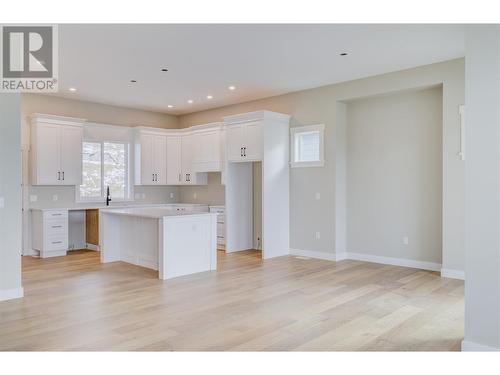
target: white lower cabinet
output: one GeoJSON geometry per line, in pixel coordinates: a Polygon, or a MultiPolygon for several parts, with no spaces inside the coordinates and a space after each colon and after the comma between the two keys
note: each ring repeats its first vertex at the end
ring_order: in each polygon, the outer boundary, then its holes
{"type": "Polygon", "coordinates": [[[225,207],[221,206],[210,206],[209,210],[210,210],[211,213],[217,213],[217,244],[219,248],[224,248],[226,243],[226,237],[225,214],[225,207]]]}
{"type": "Polygon", "coordinates": [[[40,253],[40,257],[45,258],[49,257],[66,255],[68,248],[68,210],[50,210],[46,211],[38,210],[33,210],[32,215],[32,247],[40,253]]]}

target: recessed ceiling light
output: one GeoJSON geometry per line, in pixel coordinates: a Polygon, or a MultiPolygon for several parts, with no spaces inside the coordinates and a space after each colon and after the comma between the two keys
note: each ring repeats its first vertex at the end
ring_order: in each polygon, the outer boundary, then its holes
{"type": "Polygon", "coordinates": [[[166,107],[170,108],[173,108],[173,105],[169,105],[166,107]]]}
{"type": "Polygon", "coordinates": [[[207,95],[207,97],[206,98],[210,100],[214,98],[213,97],[212,95],[207,95]]]}
{"type": "Polygon", "coordinates": [[[166,68],[162,68],[161,70],[162,72],[166,72],[169,70],[166,68]]]}
{"type": "Polygon", "coordinates": [[[340,53],[340,56],[345,56],[348,54],[344,52],[345,53],[340,53]]]}
{"type": "Polygon", "coordinates": [[[138,82],[135,80],[130,80],[130,82],[134,83],[138,82]]]}
{"type": "Polygon", "coordinates": [[[234,90],[237,88],[234,86],[229,86],[228,89],[230,90],[234,90]]]}
{"type": "Polygon", "coordinates": [[[190,98],[187,102],[190,104],[192,104],[194,101],[191,99],[190,98]]]}
{"type": "Polygon", "coordinates": [[[77,91],[77,89],[72,87],[68,89],[70,90],[69,91],[73,92],[77,91]]]}

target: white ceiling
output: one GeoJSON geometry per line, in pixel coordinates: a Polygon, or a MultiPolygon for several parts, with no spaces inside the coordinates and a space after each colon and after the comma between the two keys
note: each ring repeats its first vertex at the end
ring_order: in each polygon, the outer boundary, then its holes
{"type": "Polygon", "coordinates": [[[59,25],[59,96],[174,114],[183,114],[368,76],[390,72],[465,56],[464,28],[460,25],[252,25],[59,25]],[[235,91],[228,90],[228,85],[236,85],[235,91]],[[76,87],[76,92],[69,92],[69,87],[76,87]],[[207,100],[206,95],[213,95],[213,100],[207,100]],[[194,104],[187,104],[188,99],[194,99],[194,104]],[[349,53],[344,58],[339,54],[344,52],[349,53]],[[167,68],[168,72],[162,72],[161,68],[167,68]],[[133,78],[138,83],[130,83],[133,78]]]}

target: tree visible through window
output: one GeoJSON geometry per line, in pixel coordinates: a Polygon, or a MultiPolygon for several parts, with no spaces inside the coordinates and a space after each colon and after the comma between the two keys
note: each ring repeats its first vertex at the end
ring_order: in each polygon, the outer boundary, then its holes
{"type": "Polygon", "coordinates": [[[116,199],[129,199],[128,178],[128,145],[123,143],[105,142],[83,142],[82,169],[82,184],[79,189],[80,193],[80,198],[84,200],[100,199],[104,199],[106,193],[106,189],[109,185],[111,196],[116,199]]]}

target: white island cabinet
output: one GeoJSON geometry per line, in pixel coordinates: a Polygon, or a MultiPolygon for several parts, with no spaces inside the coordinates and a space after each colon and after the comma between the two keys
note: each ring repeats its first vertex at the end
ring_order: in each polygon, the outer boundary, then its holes
{"type": "Polygon", "coordinates": [[[101,262],[105,263],[117,261],[122,261],[159,271],[159,278],[163,280],[185,275],[212,270],[216,270],[217,258],[217,219],[215,213],[174,210],[170,208],[128,208],[124,209],[100,209],[100,238],[101,262]]]}

